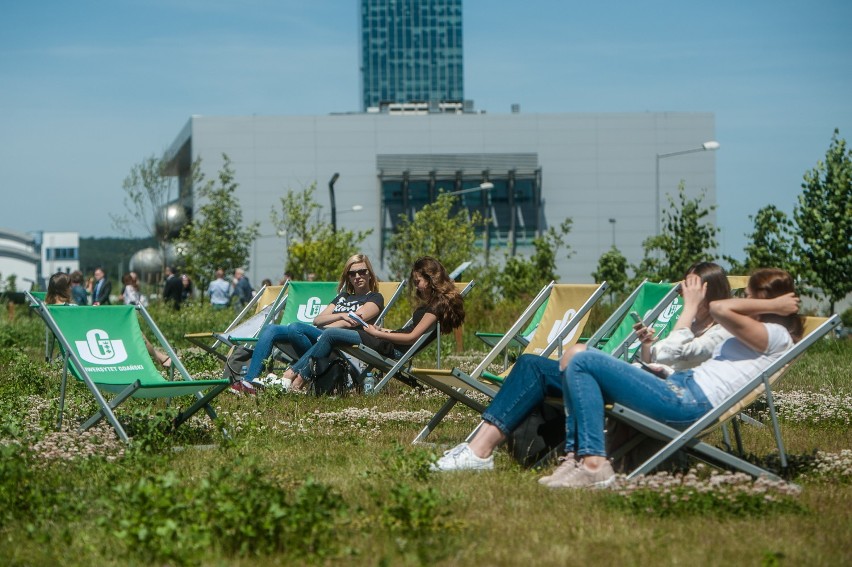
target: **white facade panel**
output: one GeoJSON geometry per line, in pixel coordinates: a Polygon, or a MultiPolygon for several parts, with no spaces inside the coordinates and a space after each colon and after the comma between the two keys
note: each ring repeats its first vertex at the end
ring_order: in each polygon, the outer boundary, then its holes
{"type": "MultiPolygon", "coordinates": [[[[300,117],[193,117],[189,127],[193,159],[201,155],[205,176],[215,179],[225,152],[232,159],[246,222],[261,221],[263,235],[273,235],[269,211],[280,208],[279,199],[289,189],[298,190],[316,182],[315,198],[324,208],[321,214],[329,214],[328,182],[334,173],[340,173],[335,189],[339,225],[355,230],[375,229],[364,249],[379,269],[381,213],[381,192],[377,155],[534,154],[541,170],[544,227],[555,226],[568,216],[574,221],[568,240],[577,254],[560,264],[561,281],[589,282],[600,255],[613,244],[613,217],[616,244],[632,264],[638,263],[642,255],[641,241],[656,233],[656,155],[699,148],[703,142],[716,139],[713,113],[580,113],[576,114],[446,115],[399,116],[380,114],[361,114],[300,117]],[[350,211],[353,205],[365,207],[359,212],[350,211]]],[[[666,194],[675,194],[679,181],[684,180],[690,197],[706,189],[705,206],[715,205],[715,152],[704,151],[660,159],[660,204],[666,206],[666,194]]],[[[263,236],[255,246],[249,274],[253,283],[267,277],[275,280],[283,274],[285,259],[276,236],[263,236]]],[[[519,247],[519,254],[528,254],[531,250],[519,247]]]]}

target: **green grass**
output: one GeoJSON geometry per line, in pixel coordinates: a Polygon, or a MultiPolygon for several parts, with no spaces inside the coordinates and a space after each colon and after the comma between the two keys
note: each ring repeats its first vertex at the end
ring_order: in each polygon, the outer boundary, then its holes
{"type": "MultiPolygon", "coordinates": [[[[538,472],[523,469],[499,452],[493,474],[428,474],[427,462],[444,448],[461,441],[479,419],[472,411],[457,407],[429,439],[437,445],[411,447],[410,441],[443,400],[395,384],[380,396],[325,399],[269,392],[255,399],[224,394],[216,401],[222,421],[234,435],[230,443],[206,419],[194,419],[172,437],[161,433],[172,410],[159,402],[136,401],[119,415],[129,425],[134,441],[129,448],[120,445],[106,426],[85,437],[73,433],[70,427],[94,407],[81,384],[71,384],[65,432],[54,433],[60,371],[42,362],[43,332],[39,319],[19,317],[13,322],[0,320],[0,561],[5,565],[279,565],[286,564],[379,565],[487,565],[646,564],[847,565],[852,562],[852,471],[812,475],[815,450],[834,453],[852,449],[848,396],[852,395],[852,343],[827,341],[813,348],[784,378],[782,394],[824,394],[813,403],[839,399],[838,405],[812,411],[819,419],[803,419],[794,410],[782,425],[801,493],[784,507],[758,507],[756,512],[737,514],[711,505],[702,513],[631,512],[614,504],[611,492],[551,491],[537,485],[538,472]]],[[[775,443],[767,428],[744,427],[747,449],[759,460],[771,461],[775,443]]],[[[187,311],[182,320],[158,314],[168,337],[179,336],[210,315],[187,311]]],[[[202,357],[187,356],[192,371],[210,370],[202,357]]],[[[476,352],[448,360],[448,364],[470,365],[476,352]]]]}

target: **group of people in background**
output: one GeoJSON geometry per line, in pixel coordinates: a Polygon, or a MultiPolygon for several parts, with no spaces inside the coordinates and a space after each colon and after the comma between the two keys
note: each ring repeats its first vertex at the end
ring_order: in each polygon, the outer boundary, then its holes
{"type": "MultiPolygon", "coordinates": [[[[78,305],[108,305],[112,303],[112,285],[103,268],[99,267],[94,270],[92,277],[85,279],[83,273],[77,270],[67,274],[60,272],[53,275],[63,274],[68,278],[69,288],[69,295],[67,303],[72,303],[78,305]]],[[[194,295],[194,288],[191,278],[186,274],[178,276],[174,267],[165,267],[162,299],[175,309],[180,309],[181,304],[192,299],[194,295]]],[[[122,287],[117,299],[120,304],[132,304],[141,303],[147,306],[148,298],[141,292],[138,275],[132,271],[124,274],[121,279],[122,287]]]]}

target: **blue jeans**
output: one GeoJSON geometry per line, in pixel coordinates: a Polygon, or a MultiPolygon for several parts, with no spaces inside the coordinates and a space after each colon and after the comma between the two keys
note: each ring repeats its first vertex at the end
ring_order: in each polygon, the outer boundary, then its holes
{"type": "MultiPolygon", "coordinates": [[[[489,406],[483,414],[482,419],[498,428],[507,438],[521,423],[527,417],[549,397],[563,397],[563,374],[559,369],[558,361],[535,355],[522,355],[517,361],[489,406]]],[[[573,444],[573,430],[568,431],[568,426],[574,422],[566,417],[566,439],[571,439],[573,444]]]]}
{"type": "Polygon", "coordinates": [[[631,365],[597,350],[590,349],[575,355],[564,374],[563,388],[565,392],[566,422],[566,432],[573,430],[573,436],[565,441],[568,452],[574,450],[578,456],[605,456],[604,423],[604,403],[617,403],[679,429],[683,429],[709,411],[712,406],[699,386],[695,384],[692,370],[677,372],[664,381],[640,368],[631,365]],[[573,421],[569,428],[568,421],[573,421]]]}
{"type": "Polygon", "coordinates": [[[300,359],[291,365],[291,369],[302,377],[305,381],[310,381],[314,378],[311,373],[310,362],[312,358],[317,359],[321,359],[330,356],[336,345],[354,345],[361,344],[361,338],[359,334],[356,330],[343,328],[327,328],[323,332],[315,344],[302,355],[300,359]]]}
{"type": "Polygon", "coordinates": [[[303,355],[317,342],[323,331],[307,323],[295,322],[287,325],[267,325],[260,333],[249,366],[246,379],[250,381],[258,377],[263,367],[263,362],[271,355],[274,344],[279,343],[290,343],[299,357],[303,355]]]}

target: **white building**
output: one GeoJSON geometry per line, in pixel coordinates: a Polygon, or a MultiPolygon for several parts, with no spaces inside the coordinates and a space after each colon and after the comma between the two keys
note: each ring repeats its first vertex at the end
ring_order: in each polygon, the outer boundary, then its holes
{"type": "Polygon", "coordinates": [[[17,291],[29,290],[37,280],[39,260],[35,240],[29,235],[0,228],[0,279],[0,287],[4,287],[10,276],[15,276],[17,291]]]}
{"type": "Polygon", "coordinates": [[[79,244],[79,232],[41,232],[41,274],[43,278],[47,279],[53,274],[60,271],[69,273],[80,269],[79,244]]]}
{"type": "Polygon", "coordinates": [[[481,243],[491,251],[491,261],[499,261],[503,253],[530,254],[532,238],[569,216],[574,222],[568,241],[575,252],[571,260],[559,259],[561,282],[589,282],[601,254],[615,244],[632,264],[642,259],[642,240],[658,232],[667,194],[674,194],[681,179],[691,197],[706,189],[705,206],[716,203],[715,151],[702,151],[705,143],[716,139],[713,113],[643,113],[503,114],[433,114],[406,116],[387,114],[347,114],[316,116],[192,116],[171,146],[172,171],[181,178],[181,197],[191,214],[194,197],[186,176],[194,159],[203,158],[202,171],[208,179],[215,179],[227,153],[234,169],[245,222],[260,221],[262,234],[253,247],[249,275],[253,283],[267,277],[274,280],[283,274],[285,239],[277,237],[269,217],[272,209],[280,210],[280,199],[288,189],[298,190],[317,182],[315,197],[327,215],[331,199],[328,185],[333,176],[338,225],[353,230],[375,229],[363,248],[381,273],[387,265],[386,244],[400,214],[410,215],[434,198],[437,190],[456,191],[474,188],[486,180],[494,184],[492,190],[466,192],[461,198],[465,207],[483,212],[494,221],[481,243]]]}

